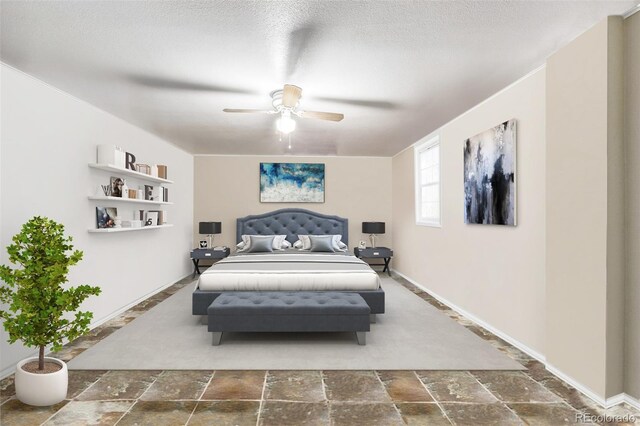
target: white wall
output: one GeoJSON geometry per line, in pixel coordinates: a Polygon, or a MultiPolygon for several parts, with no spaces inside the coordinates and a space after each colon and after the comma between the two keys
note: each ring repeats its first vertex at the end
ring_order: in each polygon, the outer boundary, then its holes
{"type": "MultiPolygon", "coordinates": [[[[193,215],[193,157],[162,140],[107,113],[3,64],[1,68],[1,117],[0,218],[0,261],[6,265],[8,261],[5,248],[24,222],[35,215],[45,215],[64,224],[76,247],[84,251],[84,260],[73,268],[69,276],[71,285],[90,284],[102,287],[102,295],[87,300],[81,308],[94,311],[94,323],[98,323],[124,307],[189,274],[191,270],[188,252],[191,247],[193,215]],[[176,182],[170,186],[170,198],[176,204],[166,207],[173,228],[114,234],[88,234],[87,229],[95,227],[95,202],[87,199],[87,195],[93,195],[98,184],[108,182],[110,175],[89,168],[88,163],[95,162],[97,144],[116,144],[135,154],[141,162],[167,164],[170,179],[176,182]]],[[[0,369],[5,375],[18,360],[34,351],[17,344],[9,346],[6,342],[6,335],[3,330],[0,336],[1,354],[0,369]]],[[[133,211],[134,205],[113,203],[117,207],[133,211]]]]}
{"type": "Polygon", "coordinates": [[[393,241],[395,269],[421,285],[533,350],[544,354],[545,344],[544,314],[545,310],[545,243],[544,239],[545,219],[545,70],[538,70],[427,136],[440,135],[441,149],[442,228],[416,226],[414,210],[414,155],[412,147],[393,157],[393,241]],[[517,120],[517,226],[466,225],[464,221],[463,172],[463,144],[466,139],[512,118],[517,120]]]}

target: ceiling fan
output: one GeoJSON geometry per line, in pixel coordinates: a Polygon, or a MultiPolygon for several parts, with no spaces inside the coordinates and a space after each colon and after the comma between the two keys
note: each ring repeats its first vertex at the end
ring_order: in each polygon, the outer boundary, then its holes
{"type": "Polygon", "coordinates": [[[296,128],[296,123],[292,115],[303,118],[311,118],[339,122],[345,117],[340,113],[310,111],[306,111],[299,108],[299,103],[303,89],[295,85],[285,84],[283,88],[271,92],[272,104],[274,109],[270,110],[246,109],[236,109],[226,108],[222,111],[229,113],[253,113],[280,114],[280,117],[276,123],[276,127],[281,133],[286,134],[291,133],[296,128]]]}

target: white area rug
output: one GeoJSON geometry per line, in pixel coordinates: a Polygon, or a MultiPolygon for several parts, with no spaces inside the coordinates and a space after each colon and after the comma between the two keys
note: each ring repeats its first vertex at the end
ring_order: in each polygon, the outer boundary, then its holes
{"type": "Polygon", "coordinates": [[[390,278],[383,278],[383,287],[386,293],[386,313],[378,316],[378,322],[371,325],[366,346],[357,346],[355,333],[224,333],[221,346],[212,346],[207,326],[200,323],[200,317],[191,316],[191,296],[194,286],[186,287],[81,354],[69,362],[69,369],[133,369],[137,370],[154,369],[180,370],[185,369],[248,369],[273,370],[284,369],[331,370],[520,370],[522,366],[390,278]]]}

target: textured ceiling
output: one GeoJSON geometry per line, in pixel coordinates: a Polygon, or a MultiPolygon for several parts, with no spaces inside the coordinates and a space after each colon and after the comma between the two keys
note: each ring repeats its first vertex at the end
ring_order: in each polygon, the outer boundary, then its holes
{"type": "Polygon", "coordinates": [[[544,63],[546,57],[606,16],[622,14],[638,1],[601,1],[291,1],[283,2],[249,1],[146,2],[88,1],[28,2],[1,1],[1,56],[2,61],[153,133],[194,154],[308,154],[389,156],[394,154],[503,87],[544,63]],[[274,115],[224,114],[222,108],[270,108],[269,92],[288,82],[303,87],[302,109],[345,113],[345,119],[339,123],[297,118],[299,128],[292,135],[292,149],[274,133],[274,115]]]}

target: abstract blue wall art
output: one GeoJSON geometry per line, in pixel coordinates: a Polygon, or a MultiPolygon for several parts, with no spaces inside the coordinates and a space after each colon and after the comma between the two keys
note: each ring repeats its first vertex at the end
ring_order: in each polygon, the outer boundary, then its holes
{"type": "Polygon", "coordinates": [[[299,202],[320,203],[324,202],[325,165],[314,163],[260,163],[260,202],[290,202],[294,203],[299,202]]]}
{"type": "Polygon", "coordinates": [[[516,222],[516,120],[512,119],[466,140],[464,144],[464,189],[465,203],[464,218],[466,224],[489,224],[515,226],[516,222]]]}

